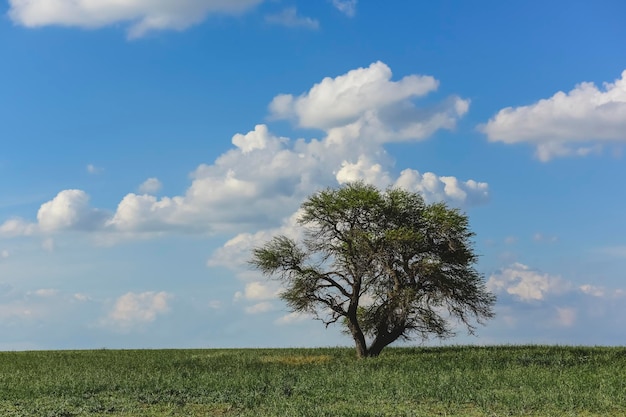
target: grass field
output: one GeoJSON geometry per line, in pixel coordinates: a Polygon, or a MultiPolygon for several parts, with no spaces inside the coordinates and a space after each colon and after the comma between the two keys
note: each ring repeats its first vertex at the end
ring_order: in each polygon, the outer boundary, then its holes
{"type": "Polygon", "coordinates": [[[544,346],[492,347],[387,348],[378,359],[355,360],[353,349],[316,349],[175,350],[10,352],[0,353],[0,416],[72,417],[81,416],[345,416],[626,416],[626,348],[549,347],[544,346]]]}

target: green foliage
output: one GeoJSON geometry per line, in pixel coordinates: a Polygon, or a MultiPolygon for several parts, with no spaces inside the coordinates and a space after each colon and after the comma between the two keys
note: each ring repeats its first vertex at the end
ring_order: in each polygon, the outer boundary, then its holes
{"type": "Polygon", "coordinates": [[[122,417],[293,416],[458,416],[626,416],[626,348],[541,346],[497,346],[491,347],[388,348],[379,357],[361,361],[355,360],[350,349],[342,348],[306,349],[180,350],[29,352],[0,352],[0,415],[4,417],[122,417]]]}
{"type": "Polygon", "coordinates": [[[323,190],[309,197],[303,204],[299,222],[303,229],[304,238],[299,242],[281,235],[253,251],[251,264],[265,274],[281,281],[284,289],[281,296],[293,311],[312,313],[326,324],[341,322],[355,341],[358,356],[376,356],[388,345],[398,339],[438,337],[443,338],[453,335],[453,324],[461,323],[471,332],[475,329],[474,322],[481,323],[492,316],[495,297],[486,290],[483,277],[475,269],[476,256],[473,251],[467,216],[441,203],[426,204],[420,194],[398,189],[389,189],[383,192],[372,186],[361,183],[352,183],[339,188],[323,190]]]}

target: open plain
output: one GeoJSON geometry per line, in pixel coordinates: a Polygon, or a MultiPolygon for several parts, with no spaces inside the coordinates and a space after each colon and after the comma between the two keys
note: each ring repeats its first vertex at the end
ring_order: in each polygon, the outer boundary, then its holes
{"type": "Polygon", "coordinates": [[[586,416],[626,416],[626,348],[614,347],[514,346],[469,347],[388,348],[380,357],[358,360],[350,348],[281,349],[119,350],[0,352],[0,412],[2,416],[72,417],[87,416],[111,417],[218,416],[586,416]]]}

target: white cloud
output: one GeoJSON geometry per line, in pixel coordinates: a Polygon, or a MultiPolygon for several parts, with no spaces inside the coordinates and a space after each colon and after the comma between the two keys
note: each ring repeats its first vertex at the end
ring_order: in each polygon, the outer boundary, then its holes
{"type": "Polygon", "coordinates": [[[580,290],[584,293],[595,297],[603,297],[607,294],[604,288],[588,284],[587,284],[580,286],[580,290]]]}
{"type": "Polygon", "coordinates": [[[161,190],[162,186],[162,183],[157,179],[159,178],[152,177],[150,178],[149,178],[140,185],[138,189],[140,193],[145,194],[153,194],[157,193],[161,190]]]}
{"type": "Polygon", "coordinates": [[[278,138],[273,136],[266,125],[256,125],[254,130],[249,132],[246,134],[235,134],[231,141],[243,154],[247,154],[255,150],[263,150],[269,148],[276,149],[280,144],[284,144],[288,142],[288,138],[278,138]]]}
{"type": "Polygon", "coordinates": [[[501,110],[484,125],[479,127],[488,137],[490,141],[510,144],[519,143],[529,143],[536,146],[536,156],[542,161],[548,161],[556,157],[573,156],[582,156],[599,151],[602,145],[614,142],[626,143],[626,70],[619,79],[612,83],[604,83],[604,90],[597,88],[593,83],[585,82],[578,85],[568,93],[559,92],[547,99],[543,99],[533,104],[514,108],[510,107],[501,110]]]}
{"type": "Polygon", "coordinates": [[[87,295],[82,293],[76,293],[73,295],[73,299],[77,301],[82,302],[90,301],[91,299],[92,298],[87,295]]]}
{"type": "Polygon", "coordinates": [[[388,172],[385,171],[381,164],[370,160],[368,156],[360,155],[356,163],[351,163],[347,161],[343,161],[339,170],[336,174],[337,183],[343,184],[360,180],[381,187],[387,186],[393,182],[388,172]]]}
{"type": "Polygon", "coordinates": [[[107,221],[106,225],[111,228],[126,232],[139,231],[147,231],[147,232],[173,229],[178,225],[175,216],[177,210],[181,207],[183,202],[181,197],[176,197],[172,198],[166,197],[159,199],[153,196],[145,194],[141,195],[130,193],[125,196],[119,204],[113,217],[107,221]]]}
{"type": "Polygon", "coordinates": [[[294,28],[298,27],[315,30],[319,28],[319,22],[316,20],[309,17],[299,16],[296,7],[290,7],[285,9],[281,13],[266,16],[265,19],[267,23],[285,26],[294,28]]]}
{"type": "Polygon", "coordinates": [[[53,297],[59,294],[59,291],[55,289],[39,289],[34,292],[34,295],[44,298],[53,297]]]}
{"type": "Polygon", "coordinates": [[[538,271],[519,263],[515,263],[493,274],[487,282],[487,288],[498,295],[495,321],[489,324],[485,332],[499,335],[506,334],[508,338],[516,343],[553,343],[576,344],[616,343],[620,336],[615,330],[624,314],[624,300],[626,293],[623,289],[611,289],[588,283],[582,284],[569,281],[563,278],[538,271]]]}
{"type": "Polygon", "coordinates": [[[356,13],[357,0],[332,0],[333,6],[343,13],[349,17],[353,17],[356,13]]]}
{"type": "Polygon", "coordinates": [[[54,199],[42,205],[37,214],[40,229],[45,232],[50,232],[64,230],[91,230],[96,229],[101,226],[106,215],[100,211],[89,207],[89,197],[84,191],[75,189],[60,191],[54,199]]]}
{"type": "MultiPolygon", "coordinates": [[[[301,238],[302,230],[297,223],[300,213],[299,209],[296,213],[285,219],[280,227],[261,230],[255,233],[241,233],[230,239],[220,248],[216,249],[207,262],[207,266],[212,267],[225,267],[239,272],[238,276],[245,281],[255,280],[259,278],[259,274],[249,271],[249,267],[248,263],[252,249],[261,245],[270,240],[273,236],[282,235],[295,239],[301,238]]],[[[239,295],[243,298],[243,292],[239,295]]]]}
{"type": "Polygon", "coordinates": [[[136,293],[130,292],[123,295],[117,299],[112,309],[107,316],[104,323],[123,330],[127,330],[132,327],[152,322],[156,320],[157,316],[167,313],[170,309],[168,302],[172,296],[165,292],[150,292],[136,293]]]}
{"type": "Polygon", "coordinates": [[[429,172],[422,174],[412,169],[408,169],[401,172],[400,176],[395,182],[395,186],[421,193],[427,202],[446,201],[458,205],[470,205],[481,204],[487,201],[489,197],[489,188],[487,183],[470,180],[461,183],[456,177],[442,176],[440,177],[433,173],[429,172]]]}
{"type": "MultiPolygon", "coordinates": [[[[273,155],[271,150],[266,150],[259,160],[254,160],[255,155],[248,157],[238,150],[232,150],[239,158],[235,158],[235,166],[222,165],[219,160],[212,166],[202,165],[192,174],[193,180],[184,196],[164,197],[159,199],[150,195],[127,194],[120,203],[114,215],[107,223],[108,230],[124,232],[151,232],[174,231],[204,233],[228,230],[233,227],[244,228],[251,223],[263,223],[268,216],[274,217],[270,207],[281,205],[281,192],[283,199],[289,199],[291,192],[279,188],[283,186],[289,186],[298,178],[288,179],[295,173],[288,171],[279,174],[270,167],[262,167],[263,159],[278,159],[281,155],[273,155]]],[[[229,158],[228,153],[220,158],[229,158]]],[[[277,212],[284,213],[284,209],[277,212]]]]}
{"type": "Polygon", "coordinates": [[[275,308],[273,304],[269,302],[261,302],[245,308],[245,312],[248,314],[258,314],[268,312],[274,310],[275,308]]]}
{"type": "Polygon", "coordinates": [[[303,321],[307,321],[315,318],[309,314],[302,313],[298,312],[291,312],[279,318],[275,321],[275,324],[280,325],[288,325],[297,323],[303,321]]]}
{"type": "Polygon", "coordinates": [[[9,238],[20,236],[27,236],[31,235],[35,233],[37,229],[37,225],[33,223],[30,223],[20,218],[13,218],[6,221],[0,225],[0,237],[4,237],[9,238]]]}
{"type": "Polygon", "coordinates": [[[491,275],[487,282],[487,288],[494,293],[505,292],[518,298],[523,301],[540,301],[545,299],[548,295],[561,294],[572,289],[572,285],[560,277],[538,272],[521,263],[514,263],[514,264],[491,275]]]}
{"type": "Polygon", "coordinates": [[[290,94],[282,94],[274,98],[270,105],[271,114],[277,118],[291,118],[296,120],[300,126],[317,128],[326,130],[335,127],[348,125],[368,116],[377,118],[380,111],[394,105],[400,108],[410,104],[409,99],[423,96],[437,89],[439,82],[430,76],[410,75],[399,81],[391,81],[392,72],[387,65],[379,61],[372,64],[367,68],[359,68],[334,78],[327,77],[311,88],[308,92],[296,97],[290,94]]]}
{"type": "Polygon", "coordinates": [[[490,276],[486,284],[489,291],[501,294],[506,293],[513,296],[518,300],[523,302],[544,301],[551,297],[560,296],[587,296],[604,300],[619,299],[626,296],[626,292],[621,289],[610,290],[604,287],[586,283],[581,285],[577,285],[564,279],[559,276],[555,276],[535,270],[526,265],[519,263],[514,263],[508,267],[498,271],[490,276]]]}
{"type": "Polygon", "coordinates": [[[5,249],[4,249],[0,251],[0,260],[4,259],[8,259],[10,255],[9,251],[5,249]]]}
{"type": "Polygon", "coordinates": [[[37,27],[51,25],[71,26],[86,28],[97,28],[118,23],[130,23],[129,37],[139,37],[152,30],[170,29],[182,30],[203,20],[209,14],[236,14],[241,13],[262,2],[262,0],[182,0],[172,1],[148,0],[9,0],[10,8],[8,14],[15,23],[28,27],[37,27]]]}
{"type": "Polygon", "coordinates": [[[578,287],[577,290],[587,295],[601,299],[607,300],[611,299],[616,300],[626,297],[626,291],[622,289],[608,289],[604,287],[590,284],[585,284],[578,287]]]}
{"type": "Polygon", "coordinates": [[[263,282],[256,281],[246,284],[244,292],[239,291],[234,294],[234,301],[237,302],[243,300],[256,302],[252,305],[246,306],[243,310],[248,314],[254,314],[267,312],[277,309],[271,301],[271,300],[275,300],[279,297],[280,289],[276,282],[263,282]]]}
{"type": "Polygon", "coordinates": [[[277,299],[280,289],[275,286],[268,283],[264,283],[256,281],[246,284],[245,289],[243,296],[249,300],[268,300],[277,299]]]}
{"type": "Polygon", "coordinates": [[[459,181],[456,177],[440,176],[430,172],[422,174],[416,170],[410,169],[403,170],[397,179],[393,180],[389,172],[385,171],[380,164],[370,161],[367,157],[361,156],[356,163],[343,162],[341,168],[336,175],[337,182],[341,184],[359,180],[375,185],[381,188],[391,185],[420,193],[428,203],[443,201],[456,205],[475,205],[485,203],[489,197],[489,189],[487,183],[470,180],[463,182],[459,181]]]}
{"type": "MultiPolygon", "coordinates": [[[[239,233],[252,230],[252,235],[239,235],[237,245],[232,245],[231,249],[241,248],[245,242],[264,237],[253,231],[273,230],[284,226],[283,222],[292,216],[306,197],[321,188],[360,178],[381,187],[396,185],[423,193],[428,202],[443,200],[459,206],[479,204],[487,200],[489,191],[487,184],[408,169],[397,175],[392,172],[395,163],[385,150],[385,144],[410,139],[422,139],[439,129],[452,128],[458,118],[468,110],[468,101],[453,97],[433,107],[425,106],[418,111],[412,100],[433,91],[439,84],[433,77],[410,75],[399,81],[391,81],[391,70],[383,62],[377,62],[366,68],[360,68],[334,78],[326,78],[300,97],[277,96],[271,106],[276,117],[295,117],[303,125],[327,130],[321,139],[293,139],[276,136],[262,123],[246,134],[235,134],[232,138],[233,147],[210,164],[201,164],[191,175],[191,184],[182,195],[157,197],[153,195],[129,193],[121,200],[113,214],[90,208],[88,195],[82,190],[66,190],[59,193],[53,200],[42,205],[38,213],[39,227],[44,232],[71,230],[99,231],[98,239],[111,243],[122,237],[141,237],[173,232],[184,233],[239,233]]],[[[0,234],[24,234],[37,228],[21,220],[10,220],[0,227],[0,234]]],[[[143,184],[156,189],[156,180],[143,184]]]]}

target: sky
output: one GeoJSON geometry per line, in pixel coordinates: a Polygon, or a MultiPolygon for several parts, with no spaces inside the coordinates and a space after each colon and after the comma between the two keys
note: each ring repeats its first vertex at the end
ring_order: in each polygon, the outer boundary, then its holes
{"type": "Polygon", "coordinates": [[[2,0],[0,10],[0,350],[61,349],[352,346],[351,338],[306,316],[291,313],[278,297],[280,287],[249,267],[250,250],[278,234],[294,234],[299,206],[314,191],[359,180],[384,188],[394,186],[422,193],[427,202],[443,201],[468,215],[479,260],[476,267],[497,299],[494,318],[472,336],[461,328],[454,339],[425,343],[624,345],[626,305],[626,24],[626,4],[621,0],[526,2],[444,0],[436,2],[341,0],[2,0]]]}

